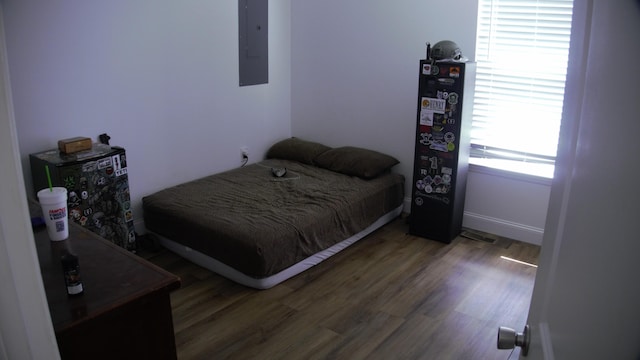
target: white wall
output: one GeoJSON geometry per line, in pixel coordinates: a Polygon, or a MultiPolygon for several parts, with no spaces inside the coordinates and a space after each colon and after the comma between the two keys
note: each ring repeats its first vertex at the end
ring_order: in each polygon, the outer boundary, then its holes
{"type": "Polygon", "coordinates": [[[541,244],[549,200],[550,188],[550,180],[485,168],[472,166],[469,173],[463,221],[463,226],[535,244],[541,244]]]}
{"type": "Polygon", "coordinates": [[[416,114],[419,60],[425,57],[427,40],[433,43],[443,39],[454,39],[461,47],[465,55],[472,57],[474,52],[477,3],[473,0],[458,0],[439,3],[435,2],[410,0],[391,1],[383,0],[328,0],[324,1],[296,0],[292,5],[292,130],[295,136],[319,140],[331,146],[348,145],[361,146],[383,151],[398,158],[402,162],[396,169],[408,175],[412,168],[413,142],[416,114]],[[452,21],[454,11],[456,21],[452,21]]]}
{"type": "Polygon", "coordinates": [[[32,190],[27,154],[56,147],[59,139],[77,136],[86,136],[96,139],[100,133],[109,133],[112,145],[126,147],[131,192],[137,224],[141,221],[141,197],[162,188],[240,165],[240,146],[249,146],[251,162],[261,159],[270,143],[291,135],[290,110],[290,0],[271,0],[269,12],[269,85],[238,87],[238,33],[236,0],[199,1],[139,0],[92,1],[76,0],[47,1],[25,0],[4,0],[9,63],[20,149],[27,189],[32,190]]]}
{"type": "MultiPolygon", "coordinates": [[[[442,3],[411,0],[394,1],[270,0],[270,84],[238,88],[237,47],[237,1],[225,0],[212,2],[134,1],[89,2],[77,0],[42,2],[34,0],[4,0],[9,61],[20,149],[27,189],[31,191],[28,154],[56,146],[57,139],[75,136],[96,136],[105,132],[111,135],[113,144],[127,148],[132,197],[136,214],[141,214],[140,197],[165,187],[239,165],[239,147],[249,145],[252,162],[261,158],[268,145],[291,134],[336,146],[349,144],[387,152],[402,161],[395,169],[407,177],[407,195],[412,172],[418,62],[425,54],[425,42],[452,39],[458,43],[467,57],[474,59],[477,4],[475,0],[459,0],[442,3]]],[[[540,243],[548,200],[549,185],[475,171],[470,172],[464,226],[536,243],[540,243]]]]}
{"type": "MultiPolygon", "coordinates": [[[[446,39],[455,41],[462,49],[464,55],[473,60],[475,56],[475,41],[477,18],[477,0],[459,0],[442,2],[409,0],[390,1],[384,0],[327,0],[323,1],[297,0],[292,3],[292,103],[292,135],[325,143],[332,146],[351,145],[374,149],[393,155],[402,162],[394,170],[406,176],[406,205],[410,202],[409,193],[412,174],[417,98],[419,60],[425,57],[427,41],[434,43],[446,39]]],[[[468,191],[463,225],[477,229],[534,243],[541,242],[548,200],[549,184],[492,173],[472,171],[469,176],[468,191]]]]}

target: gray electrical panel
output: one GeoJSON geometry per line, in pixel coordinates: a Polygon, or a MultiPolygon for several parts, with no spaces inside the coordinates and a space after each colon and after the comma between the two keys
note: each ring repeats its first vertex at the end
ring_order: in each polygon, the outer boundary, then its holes
{"type": "Polygon", "coordinates": [[[239,85],[244,86],[268,83],[268,0],[238,0],[239,30],[239,85]]]}

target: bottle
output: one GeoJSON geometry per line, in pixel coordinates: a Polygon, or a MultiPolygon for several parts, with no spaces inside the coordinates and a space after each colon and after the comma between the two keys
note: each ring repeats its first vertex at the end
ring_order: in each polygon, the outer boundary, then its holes
{"type": "Polygon", "coordinates": [[[61,261],[64,274],[65,283],[68,295],[71,296],[81,295],[84,291],[82,282],[80,277],[79,266],[79,261],[77,256],[69,252],[65,252],[61,257],[61,261]]]}

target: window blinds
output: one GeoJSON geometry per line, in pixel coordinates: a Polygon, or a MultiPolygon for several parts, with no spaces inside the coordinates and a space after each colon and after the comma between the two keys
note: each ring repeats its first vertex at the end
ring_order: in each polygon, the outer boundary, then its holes
{"type": "Polygon", "coordinates": [[[563,101],[571,27],[573,0],[550,0],[542,1],[514,0],[479,0],[478,28],[476,48],[477,71],[471,135],[471,157],[494,158],[553,163],[556,153],[563,101]]]}

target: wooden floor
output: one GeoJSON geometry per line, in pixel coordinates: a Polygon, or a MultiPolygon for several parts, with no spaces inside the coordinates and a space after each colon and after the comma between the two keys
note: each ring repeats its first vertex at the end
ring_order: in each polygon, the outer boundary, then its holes
{"type": "Polygon", "coordinates": [[[505,239],[491,243],[459,237],[449,245],[405,234],[408,229],[405,219],[398,219],[349,248],[309,270],[269,290],[255,290],[241,286],[184,260],[165,250],[155,253],[142,253],[144,257],[181,277],[183,286],[171,295],[178,359],[509,359],[512,351],[495,349],[498,326],[508,326],[521,331],[525,324],[536,268],[500,259],[505,256],[536,264],[539,247],[505,239]]]}

